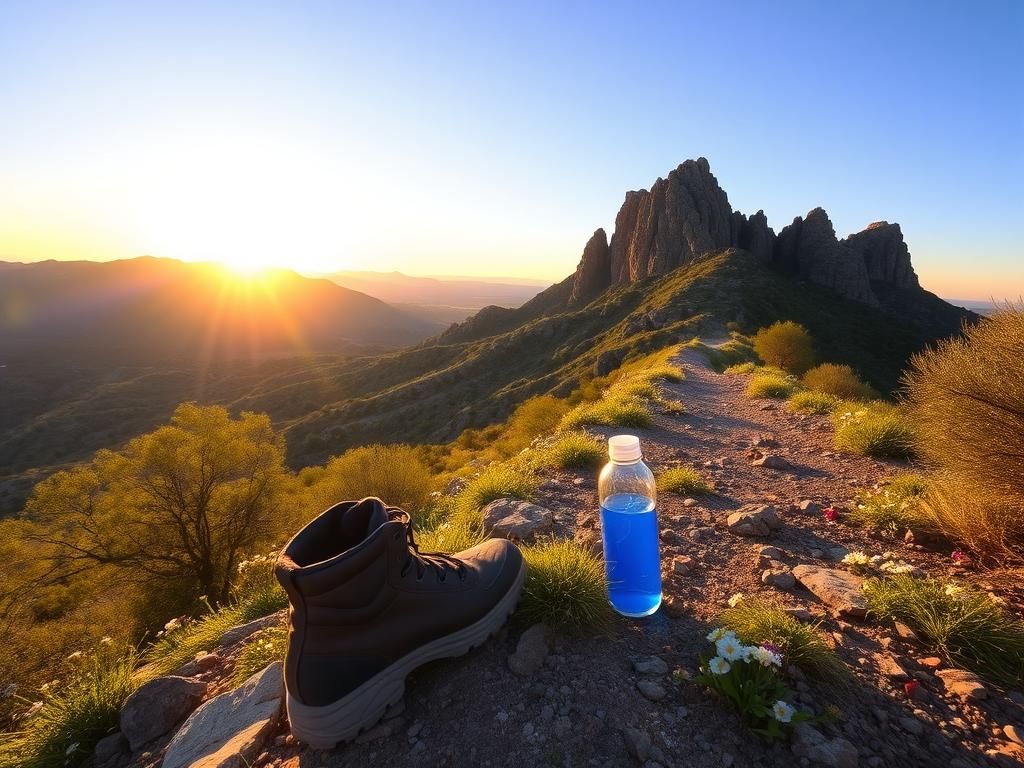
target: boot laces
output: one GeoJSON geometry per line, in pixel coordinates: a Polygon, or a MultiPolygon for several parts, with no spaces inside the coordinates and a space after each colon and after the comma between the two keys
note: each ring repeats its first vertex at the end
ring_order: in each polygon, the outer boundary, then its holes
{"type": "Polygon", "coordinates": [[[444,582],[448,572],[454,571],[461,582],[466,577],[466,566],[462,561],[450,555],[433,552],[421,552],[415,539],[412,520],[409,515],[402,510],[396,508],[390,517],[400,520],[405,524],[407,543],[407,558],[401,570],[402,578],[408,573],[411,567],[415,566],[417,571],[417,580],[422,580],[424,574],[428,568],[434,570],[437,574],[440,582],[444,582]]]}

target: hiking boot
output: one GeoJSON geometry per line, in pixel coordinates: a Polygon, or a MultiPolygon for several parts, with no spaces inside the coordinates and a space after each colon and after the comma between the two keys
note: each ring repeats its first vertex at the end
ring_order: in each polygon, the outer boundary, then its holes
{"type": "Polygon", "coordinates": [[[277,560],[276,575],[290,597],[290,631],[285,667],[288,716],[294,736],[317,749],[329,749],[377,723],[389,708],[402,700],[406,675],[431,660],[463,655],[496,632],[516,607],[527,571],[520,551],[508,540],[492,539],[452,556],[418,551],[408,514],[372,498],[338,503],[312,521],[289,541],[277,560]]]}

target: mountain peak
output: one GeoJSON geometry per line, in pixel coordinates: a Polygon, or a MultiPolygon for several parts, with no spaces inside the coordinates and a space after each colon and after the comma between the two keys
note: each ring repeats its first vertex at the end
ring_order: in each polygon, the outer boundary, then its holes
{"type": "Polygon", "coordinates": [[[658,178],[650,188],[627,192],[615,220],[615,229],[607,245],[604,230],[597,230],[586,245],[579,266],[571,280],[570,305],[584,303],[612,285],[633,282],[701,260],[708,254],[730,247],[742,248],[782,273],[820,284],[848,298],[872,305],[879,304],[871,282],[880,282],[907,289],[920,289],[899,225],[880,220],[839,242],[827,211],[817,206],[775,235],[762,209],[750,217],[732,209],[705,157],[683,161],[664,178],[658,178]]]}

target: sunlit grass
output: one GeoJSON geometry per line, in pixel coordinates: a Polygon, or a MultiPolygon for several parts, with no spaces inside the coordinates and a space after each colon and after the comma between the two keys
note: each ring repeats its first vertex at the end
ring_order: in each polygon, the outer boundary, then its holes
{"type": "Polygon", "coordinates": [[[664,493],[669,492],[684,495],[699,495],[712,493],[713,489],[706,479],[695,469],[684,466],[679,466],[668,469],[658,474],[656,480],[658,493],[664,493]]]}
{"type": "Polygon", "coordinates": [[[528,566],[528,577],[517,614],[529,622],[543,622],[551,626],[572,630],[600,628],[607,625],[612,615],[608,600],[604,565],[601,559],[580,545],[570,540],[557,539],[528,546],[522,550],[528,566]]]}

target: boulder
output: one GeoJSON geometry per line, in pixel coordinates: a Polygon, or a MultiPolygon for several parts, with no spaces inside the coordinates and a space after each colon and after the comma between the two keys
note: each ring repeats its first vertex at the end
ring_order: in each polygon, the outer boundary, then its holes
{"type": "Polygon", "coordinates": [[[96,768],[113,768],[127,763],[130,756],[130,748],[127,740],[122,733],[118,731],[99,740],[94,748],[93,761],[96,768]]]}
{"type": "Polygon", "coordinates": [[[548,654],[547,636],[547,630],[544,624],[538,623],[530,627],[520,636],[514,653],[509,656],[508,663],[510,670],[521,677],[528,677],[534,675],[541,669],[548,654]]]}
{"type": "Polygon", "coordinates": [[[768,536],[773,529],[782,528],[782,522],[778,517],[774,506],[768,505],[761,506],[755,505],[748,505],[728,516],[727,523],[730,532],[742,536],[759,537],[768,536]]]}
{"type": "Polygon", "coordinates": [[[987,698],[987,690],[978,676],[965,670],[955,669],[936,670],[935,675],[941,679],[946,690],[959,698],[969,701],[979,701],[987,698]]]}
{"type": "Polygon", "coordinates": [[[838,613],[855,618],[862,618],[866,615],[867,607],[862,589],[863,579],[849,572],[810,565],[798,565],[793,570],[793,574],[799,582],[820,600],[838,613]]]}
{"type": "Polygon", "coordinates": [[[855,768],[858,764],[858,752],[855,746],[847,739],[840,737],[829,739],[808,722],[798,723],[794,728],[791,746],[792,753],[799,758],[805,758],[813,763],[817,763],[834,768],[855,768]]]}
{"type": "Polygon", "coordinates": [[[224,693],[206,702],[189,717],[170,742],[165,753],[162,768],[240,768],[251,765],[262,749],[282,708],[283,696],[283,666],[281,662],[275,662],[255,674],[238,688],[224,693]]]}
{"type": "Polygon", "coordinates": [[[167,676],[153,679],[145,683],[127,698],[122,706],[119,717],[121,732],[134,753],[147,743],[169,732],[201,703],[208,690],[207,682],[176,676],[167,676]]]}
{"type": "Polygon", "coordinates": [[[553,516],[550,510],[523,500],[508,498],[500,498],[488,504],[482,511],[484,530],[491,536],[522,540],[528,539],[536,534],[548,531],[552,527],[553,516]]]}

